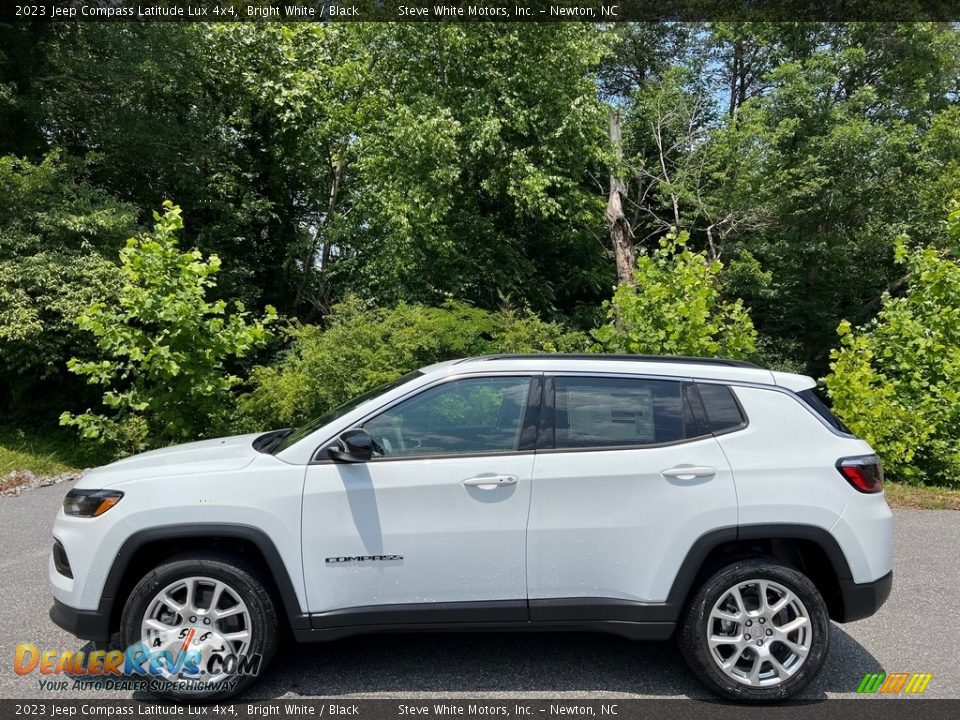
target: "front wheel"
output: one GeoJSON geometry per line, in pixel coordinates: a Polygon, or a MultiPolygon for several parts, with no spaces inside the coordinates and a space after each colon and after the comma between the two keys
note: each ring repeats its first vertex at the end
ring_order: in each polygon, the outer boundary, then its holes
{"type": "Polygon", "coordinates": [[[236,558],[218,555],[199,554],[161,564],[140,580],[129,596],[121,620],[121,634],[127,648],[136,648],[143,679],[150,679],[154,694],[180,700],[211,700],[231,697],[257,678],[265,669],[276,651],[278,638],[278,618],[273,598],[256,570],[236,558]]]}
{"type": "Polygon", "coordinates": [[[701,586],[688,606],[681,622],[679,637],[680,648],[689,665],[710,688],[723,697],[742,702],[761,703],[786,699],[804,687],[817,675],[826,657],[829,643],[829,619],[826,606],[818,590],[804,574],[770,560],[747,560],[733,563],[719,570],[701,586]]]}

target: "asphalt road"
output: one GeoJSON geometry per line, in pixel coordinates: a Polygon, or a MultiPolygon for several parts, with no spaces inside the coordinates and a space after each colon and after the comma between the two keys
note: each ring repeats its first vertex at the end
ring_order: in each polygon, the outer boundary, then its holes
{"type": "MultiPolygon", "coordinates": [[[[355,638],[332,643],[285,647],[266,676],[245,695],[249,698],[339,697],[438,698],[706,698],[710,697],[688,670],[673,643],[638,643],[606,635],[518,633],[514,634],[394,635],[355,638]]],[[[895,581],[892,596],[878,614],[861,622],[833,626],[831,651],[823,671],[803,696],[807,698],[850,697],[866,672],[932,672],[934,676],[924,696],[960,699],[960,511],[896,511],[895,581]]],[[[0,497],[0,527],[3,539],[0,557],[0,698],[129,697],[129,693],[108,694],[83,691],[50,692],[39,688],[37,675],[17,676],[13,671],[14,648],[20,642],[31,642],[46,650],[80,649],[83,643],[56,627],[46,616],[51,602],[46,577],[52,519],[69,485],[61,485],[27,492],[19,497],[0,497]]]]}

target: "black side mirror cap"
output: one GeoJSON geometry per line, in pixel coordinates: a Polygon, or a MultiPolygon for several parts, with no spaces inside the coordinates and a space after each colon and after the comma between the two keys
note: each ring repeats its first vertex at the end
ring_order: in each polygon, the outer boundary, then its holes
{"type": "Polygon", "coordinates": [[[371,435],[362,428],[353,428],[342,432],[337,441],[337,447],[331,447],[328,452],[331,459],[337,462],[352,463],[363,463],[371,460],[376,444],[371,435]]]}

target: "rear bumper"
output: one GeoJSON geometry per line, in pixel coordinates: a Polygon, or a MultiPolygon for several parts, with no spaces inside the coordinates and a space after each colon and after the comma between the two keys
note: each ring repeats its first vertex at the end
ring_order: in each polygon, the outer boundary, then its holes
{"type": "Polygon", "coordinates": [[[849,579],[839,579],[840,591],[843,603],[843,615],[835,620],[844,623],[859,620],[873,615],[884,603],[891,593],[893,578],[893,572],[891,571],[877,580],[866,583],[856,583],[849,579]]]}
{"type": "Polygon", "coordinates": [[[70,607],[55,599],[49,613],[51,620],[57,625],[80,639],[104,642],[108,641],[110,637],[110,613],[101,609],[95,610],[80,610],[70,607]]]}

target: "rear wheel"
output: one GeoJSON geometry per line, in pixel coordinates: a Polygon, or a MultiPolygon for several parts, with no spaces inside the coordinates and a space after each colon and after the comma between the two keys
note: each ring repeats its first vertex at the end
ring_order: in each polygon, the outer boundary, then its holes
{"type": "Polygon", "coordinates": [[[159,696],[188,700],[210,700],[231,697],[252,682],[263,672],[275,653],[278,639],[278,617],[273,599],[256,570],[237,559],[228,556],[199,554],[159,565],[142,579],[133,590],[125,606],[121,621],[121,632],[125,646],[140,646],[146,658],[142,665],[150,679],[156,681],[155,691],[159,696]]]}
{"type": "Polygon", "coordinates": [[[829,646],[829,619],[825,603],[813,583],[800,572],[770,560],[749,560],[734,563],[718,571],[703,584],[690,603],[681,622],[679,640],[681,649],[689,665],[710,688],[724,697],[743,702],[771,702],[788,698],[809,683],[822,668],[829,646]]]}

